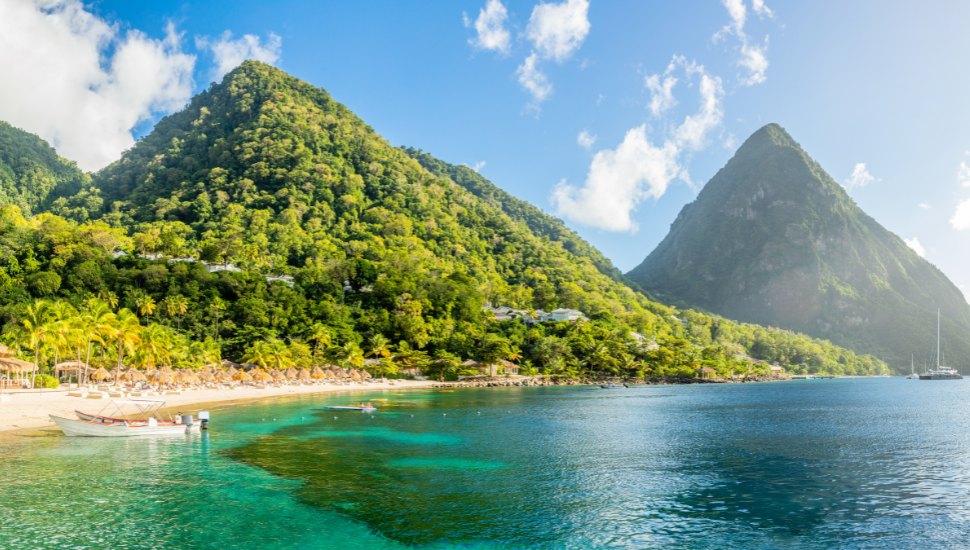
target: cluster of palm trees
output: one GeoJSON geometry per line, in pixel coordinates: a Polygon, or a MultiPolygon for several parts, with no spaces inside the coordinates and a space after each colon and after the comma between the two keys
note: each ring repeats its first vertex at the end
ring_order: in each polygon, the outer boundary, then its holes
{"type": "MultiPolygon", "coordinates": [[[[100,365],[113,364],[120,370],[124,364],[130,367],[152,368],[162,365],[179,365],[185,367],[196,368],[221,361],[220,346],[210,339],[202,342],[194,341],[170,328],[156,323],[142,325],[138,315],[126,308],[113,311],[109,302],[93,296],[76,307],[66,301],[37,300],[23,309],[14,328],[9,334],[11,349],[20,354],[32,353],[34,360],[34,375],[62,359],[71,358],[85,365],[91,365],[93,360],[100,365]]],[[[173,306],[173,312],[184,313],[184,309],[173,306]]]]}

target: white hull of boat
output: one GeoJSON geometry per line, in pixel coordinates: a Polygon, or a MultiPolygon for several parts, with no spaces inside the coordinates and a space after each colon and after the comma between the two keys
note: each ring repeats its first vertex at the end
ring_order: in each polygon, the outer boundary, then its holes
{"type": "Polygon", "coordinates": [[[50,417],[67,436],[78,437],[125,437],[159,435],[169,435],[184,434],[190,430],[198,430],[200,425],[196,423],[189,427],[182,425],[167,425],[149,426],[145,424],[126,426],[121,425],[70,419],[50,415],[50,417]]]}

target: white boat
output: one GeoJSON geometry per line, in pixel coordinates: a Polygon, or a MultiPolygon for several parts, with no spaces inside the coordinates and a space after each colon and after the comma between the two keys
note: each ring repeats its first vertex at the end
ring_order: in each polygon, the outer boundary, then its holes
{"type": "Polygon", "coordinates": [[[97,421],[88,421],[77,419],[71,419],[50,415],[50,417],[67,436],[110,437],[122,437],[183,434],[200,429],[198,424],[189,425],[171,424],[160,425],[152,418],[145,422],[134,422],[126,424],[117,424],[109,421],[105,423],[97,421]]]}
{"type": "Polygon", "coordinates": [[[919,380],[953,380],[964,379],[955,369],[940,364],[940,314],[938,308],[938,328],[937,351],[936,357],[937,359],[937,364],[936,368],[925,373],[919,376],[919,380]]]}
{"type": "Polygon", "coordinates": [[[137,400],[127,401],[113,400],[96,414],[75,411],[79,419],[69,419],[53,415],[49,416],[67,436],[110,437],[124,437],[154,435],[181,434],[200,429],[208,417],[208,413],[200,413],[203,422],[198,422],[189,415],[167,420],[161,418],[157,412],[164,406],[165,401],[157,400],[137,400]],[[110,416],[103,414],[107,408],[112,406],[117,410],[110,416]],[[138,412],[128,414],[122,409],[127,406],[132,407],[138,412]]]}
{"type": "Polygon", "coordinates": [[[918,376],[915,372],[914,361],[914,357],[911,353],[911,374],[906,377],[906,379],[919,379],[919,374],[918,376]]]}

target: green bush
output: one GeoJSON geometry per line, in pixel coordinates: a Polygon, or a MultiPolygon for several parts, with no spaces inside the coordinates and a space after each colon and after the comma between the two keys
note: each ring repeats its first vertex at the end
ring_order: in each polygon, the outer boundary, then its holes
{"type": "Polygon", "coordinates": [[[59,385],[59,381],[55,378],[51,376],[42,374],[35,377],[34,387],[37,388],[56,389],[59,385]]]}

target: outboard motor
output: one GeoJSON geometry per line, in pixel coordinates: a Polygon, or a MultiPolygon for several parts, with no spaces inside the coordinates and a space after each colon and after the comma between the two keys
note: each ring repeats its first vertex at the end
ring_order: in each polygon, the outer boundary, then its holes
{"type": "Polygon", "coordinates": [[[198,418],[200,422],[200,428],[203,430],[207,430],[208,426],[209,418],[209,414],[206,410],[198,413],[198,418]]]}
{"type": "Polygon", "coordinates": [[[190,429],[193,425],[193,418],[191,414],[187,414],[189,415],[182,415],[181,418],[181,424],[185,426],[190,429]]]}

